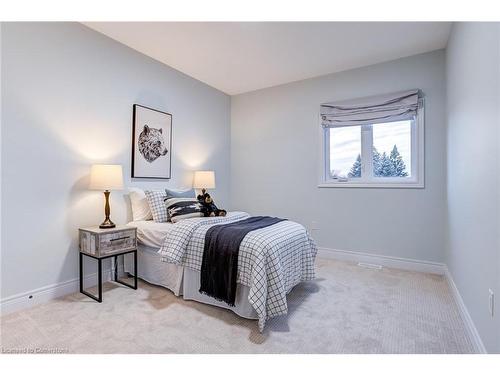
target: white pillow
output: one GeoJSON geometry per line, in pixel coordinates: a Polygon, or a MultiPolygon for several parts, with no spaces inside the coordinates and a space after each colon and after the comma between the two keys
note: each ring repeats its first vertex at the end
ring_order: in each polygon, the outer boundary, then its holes
{"type": "Polygon", "coordinates": [[[148,220],[152,220],[153,218],[146,196],[144,190],[137,188],[129,188],[129,196],[131,201],[133,221],[137,221],[148,220]]]}

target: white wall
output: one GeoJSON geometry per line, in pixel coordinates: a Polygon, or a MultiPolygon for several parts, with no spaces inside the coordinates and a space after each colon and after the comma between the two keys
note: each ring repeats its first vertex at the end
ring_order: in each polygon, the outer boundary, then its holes
{"type": "Polygon", "coordinates": [[[446,55],[447,67],[447,112],[448,124],[447,131],[448,153],[448,212],[449,234],[446,261],[456,284],[488,352],[500,352],[500,182],[500,29],[499,24],[475,23],[456,23],[453,27],[446,55]],[[489,287],[497,293],[496,315],[493,319],[488,312],[488,291],[489,287]]]}
{"type": "Polygon", "coordinates": [[[437,51],[381,64],[301,81],[232,97],[231,108],[231,178],[232,206],[258,214],[271,214],[290,218],[310,227],[314,220],[320,229],[311,233],[320,247],[366,252],[383,255],[439,262],[444,261],[445,165],[445,68],[444,51],[437,51]],[[354,98],[396,91],[418,87],[426,94],[425,127],[425,189],[327,188],[317,188],[318,180],[320,139],[318,115],[320,103],[336,100],[354,98]]]}
{"type": "MultiPolygon", "coordinates": [[[[229,203],[230,97],[79,24],[71,23],[4,23],[2,27],[2,151],[1,163],[2,225],[2,298],[51,284],[73,279],[78,276],[77,227],[99,224],[103,219],[103,194],[87,189],[89,168],[92,163],[118,163],[123,165],[126,185],[150,187],[174,187],[190,186],[194,169],[215,169],[217,178],[216,201],[223,208],[229,203]],[[139,103],[173,113],[173,139],[172,180],[165,182],[130,179],[132,116],[132,103],[139,103]]],[[[112,192],[111,197],[112,219],[117,223],[125,223],[130,214],[124,192],[112,192]]],[[[90,272],[95,272],[95,265],[88,264],[90,272]]]]}

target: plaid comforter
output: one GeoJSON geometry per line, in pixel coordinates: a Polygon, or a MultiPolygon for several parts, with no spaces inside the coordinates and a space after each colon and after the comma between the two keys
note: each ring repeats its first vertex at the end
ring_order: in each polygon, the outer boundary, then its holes
{"type": "MultiPolygon", "coordinates": [[[[271,226],[253,231],[247,234],[240,245],[238,260],[238,273],[237,282],[250,288],[248,300],[259,316],[259,328],[262,333],[267,319],[287,313],[287,307],[286,294],[298,283],[315,279],[314,262],[317,251],[316,245],[303,226],[291,221],[283,221],[271,226]]],[[[230,223],[248,218],[249,214],[242,212],[231,212],[225,217],[214,217],[187,219],[175,224],[174,228],[168,233],[159,252],[163,261],[172,263],[200,271],[203,257],[205,236],[207,230],[213,225],[230,223]]]]}

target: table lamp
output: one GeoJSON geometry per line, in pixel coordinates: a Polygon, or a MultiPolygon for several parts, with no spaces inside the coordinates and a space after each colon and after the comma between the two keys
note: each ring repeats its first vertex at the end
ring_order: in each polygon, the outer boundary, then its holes
{"type": "Polygon", "coordinates": [[[194,174],[193,184],[193,188],[202,189],[202,194],[205,194],[207,188],[208,189],[214,189],[215,187],[215,175],[214,171],[195,171],[194,174]]]}
{"type": "Polygon", "coordinates": [[[95,190],[104,190],[105,202],[105,220],[99,227],[104,229],[109,228],[114,228],[115,224],[110,219],[110,209],[109,200],[110,190],[119,190],[123,189],[123,180],[122,165],[105,165],[99,164],[91,166],[90,181],[90,189],[95,190]]]}

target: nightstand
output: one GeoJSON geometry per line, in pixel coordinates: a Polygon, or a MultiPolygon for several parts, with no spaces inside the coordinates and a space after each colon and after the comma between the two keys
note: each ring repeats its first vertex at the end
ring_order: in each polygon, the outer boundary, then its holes
{"type": "Polygon", "coordinates": [[[113,257],[115,266],[114,269],[114,281],[133,289],[137,289],[137,228],[129,226],[117,226],[111,229],[102,229],[97,226],[96,227],[82,228],[79,229],[79,245],[80,249],[79,262],[80,292],[97,301],[102,303],[102,260],[113,257]],[[97,297],[85,291],[83,285],[83,258],[85,255],[98,261],[98,295],[97,297]],[[134,253],[134,284],[131,285],[118,279],[117,260],[118,256],[127,254],[134,253]]]}

